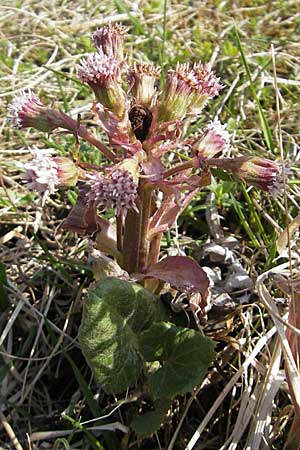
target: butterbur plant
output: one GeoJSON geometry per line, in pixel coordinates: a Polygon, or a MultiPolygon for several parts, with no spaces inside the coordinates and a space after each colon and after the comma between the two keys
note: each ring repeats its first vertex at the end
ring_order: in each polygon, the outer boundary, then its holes
{"type": "Polygon", "coordinates": [[[217,168],[230,173],[232,177],[274,194],[278,194],[282,186],[282,168],[274,161],[251,156],[229,158],[230,137],[226,127],[216,118],[194,136],[186,138],[186,126],[199,117],[204,109],[222,90],[223,86],[209,65],[199,62],[179,64],[165,72],[162,78],[160,68],[148,63],[134,62],[130,67],[123,46],[126,29],[121,25],[111,23],[92,35],[95,52],[82,59],[77,66],[78,78],[94,92],[92,112],[100,129],[105,131],[110,146],[105,146],[80,120],[46,105],[30,90],[26,90],[13,100],[10,109],[11,122],[18,128],[30,127],[49,133],[60,128],[74,136],[76,148],[83,140],[97,148],[104,156],[101,166],[80,161],[80,149],[71,157],[49,154],[35,147],[32,151],[34,158],[25,165],[24,181],[30,189],[42,192],[43,202],[61,186],[78,186],[78,199],[63,224],[63,228],[90,238],[93,243],[93,264],[96,282],[92,284],[84,303],[83,317],[79,332],[79,340],[85,357],[102,389],[109,393],[121,393],[137,385],[142,398],[147,397],[154,410],[133,419],[131,426],[140,434],[149,433],[158,429],[166,412],[175,396],[189,392],[202,380],[214,357],[214,342],[200,333],[199,326],[205,319],[210,291],[208,276],[195,260],[187,256],[168,256],[161,253],[161,241],[164,234],[173,227],[178,218],[203,187],[211,183],[211,169],[217,168]],[[196,327],[179,327],[173,314],[160,302],[160,295],[169,289],[174,297],[185,294],[187,309],[194,313],[196,327]],[[107,220],[106,211],[113,211],[114,221],[107,220]],[[166,80],[160,89],[160,79],[166,80]]]}

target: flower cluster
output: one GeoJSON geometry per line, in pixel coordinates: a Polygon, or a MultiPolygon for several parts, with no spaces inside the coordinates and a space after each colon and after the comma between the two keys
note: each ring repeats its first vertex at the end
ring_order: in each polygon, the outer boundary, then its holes
{"type": "Polygon", "coordinates": [[[209,65],[204,65],[200,62],[191,66],[188,64],[177,64],[176,69],[168,71],[166,85],[160,100],[160,106],[158,111],[158,115],[161,120],[166,121],[174,120],[183,118],[188,114],[199,114],[205,105],[208,99],[212,98],[218,94],[222,87],[209,65]]]}
{"type": "MultiPolygon", "coordinates": [[[[118,24],[109,24],[93,33],[92,40],[96,50],[78,63],[77,72],[79,79],[93,90],[95,100],[92,110],[98,125],[106,132],[110,147],[106,146],[78,120],[72,118],[60,111],[46,106],[31,90],[23,91],[13,99],[9,112],[13,125],[18,128],[32,127],[45,132],[54,132],[58,127],[76,136],[76,143],[82,139],[99,149],[108,160],[104,168],[82,162],[76,153],[74,160],[66,157],[50,156],[39,150],[34,150],[34,159],[25,166],[24,179],[30,188],[50,195],[60,186],[72,186],[81,180],[78,201],[71,212],[74,230],[82,232],[101,230],[102,241],[106,239],[103,230],[111,228],[99,214],[109,209],[115,210],[118,232],[115,238],[117,250],[125,247],[129,256],[124,258],[125,269],[129,271],[144,270],[158,259],[160,241],[162,234],[173,226],[177,218],[202,187],[211,182],[210,168],[218,168],[228,172],[236,179],[275,195],[281,192],[283,175],[281,168],[275,161],[250,156],[230,157],[230,137],[226,127],[217,118],[194,137],[185,138],[185,129],[190,120],[197,119],[208,102],[219,94],[223,86],[210,66],[199,61],[192,64],[177,63],[176,68],[167,70],[164,85],[160,88],[161,69],[149,63],[137,62],[130,66],[123,48],[125,28],[118,24]]],[[[112,248],[110,236],[109,248],[112,248]]]]}
{"type": "Polygon", "coordinates": [[[107,170],[105,174],[101,173],[90,175],[89,178],[91,185],[91,189],[88,195],[88,202],[94,204],[97,209],[101,211],[107,210],[111,208],[115,210],[116,217],[117,216],[125,214],[128,209],[133,209],[138,211],[135,202],[137,194],[137,186],[133,179],[130,175],[127,170],[118,169],[112,170],[107,170]]]}
{"type": "Polygon", "coordinates": [[[50,132],[59,127],[75,132],[76,130],[76,122],[64,113],[48,107],[44,105],[38,96],[29,89],[27,90],[22,90],[19,96],[15,96],[9,107],[9,118],[14,127],[18,129],[31,127],[44,132],[50,132]]]}
{"type": "Polygon", "coordinates": [[[59,183],[58,175],[57,166],[56,162],[48,155],[52,154],[50,152],[37,149],[32,149],[31,151],[34,157],[30,162],[25,164],[24,167],[26,170],[23,176],[24,181],[27,183],[27,187],[32,190],[36,190],[42,193],[48,192],[49,193],[54,193],[59,183]]]}
{"type": "Polygon", "coordinates": [[[34,158],[29,162],[24,164],[25,171],[23,175],[23,179],[26,183],[28,188],[43,193],[44,200],[49,194],[53,194],[60,186],[72,186],[76,185],[78,178],[78,169],[74,163],[68,157],[55,157],[51,156],[53,150],[45,150],[34,148],[30,150],[34,158]]]}
{"type": "Polygon", "coordinates": [[[197,153],[201,158],[206,159],[212,158],[217,156],[219,157],[224,154],[226,154],[230,147],[230,133],[226,130],[226,126],[221,124],[219,120],[216,119],[208,125],[203,134],[200,138],[197,138],[192,141],[192,147],[197,153]]]}
{"type": "Polygon", "coordinates": [[[96,49],[108,56],[112,56],[122,61],[124,57],[123,46],[124,36],[127,30],[121,24],[115,23],[116,24],[110,23],[103,28],[96,31],[92,34],[92,40],[94,45],[96,49]]]}
{"type": "MultiPolygon", "coordinates": [[[[233,177],[237,180],[253,186],[268,192],[275,197],[281,194],[283,190],[283,167],[276,162],[268,159],[258,157],[246,156],[231,158],[224,158],[219,160],[211,159],[208,163],[213,167],[218,167],[224,170],[231,172],[233,177]]],[[[289,169],[285,168],[286,173],[288,173],[289,169]]]]}

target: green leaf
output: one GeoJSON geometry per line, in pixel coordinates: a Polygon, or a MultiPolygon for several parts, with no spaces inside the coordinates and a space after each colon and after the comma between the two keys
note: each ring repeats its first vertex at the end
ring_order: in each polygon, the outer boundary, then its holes
{"type": "Polygon", "coordinates": [[[149,411],[141,415],[134,418],[131,424],[132,429],[140,436],[145,435],[151,434],[155,432],[160,428],[163,423],[164,419],[170,405],[171,401],[170,399],[162,398],[154,402],[154,411],[149,411]]]}
{"type": "Polygon", "coordinates": [[[191,391],[198,384],[202,381],[214,357],[214,344],[212,340],[201,335],[198,331],[190,329],[178,327],[169,323],[154,323],[151,328],[143,333],[140,340],[140,349],[146,361],[159,361],[162,366],[150,374],[149,379],[150,389],[155,398],[163,397],[172,398],[180,394],[184,394],[191,391]]]}
{"type": "Polygon", "coordinates": [[[136,381],[145,366],[138,350],[138,335],[151,326],[153,322],[163,319],[161,306],[156,297],[140,285],[114,278],[107,278],[90,288],[79,333],[79,340],[84,354],[98,381],[105,391],[117,393],[123,392],[136,381]]]}

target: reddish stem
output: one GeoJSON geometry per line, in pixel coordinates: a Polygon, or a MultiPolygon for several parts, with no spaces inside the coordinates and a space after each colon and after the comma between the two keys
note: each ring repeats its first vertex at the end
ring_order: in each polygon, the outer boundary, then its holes
{"type": "Polygon", "coordinates": [[[127,212],[124,229],[123,250],[123,264],[124,268],[128,273],[132,273],[137,271],[137,265],[139,246],[139,227],[140,215],[135,210],[131,209],[127,212]]]}
{"type": "Polygon", "coordinates": [[[77,166],[84,169],[90,169],[99,171],[104,170],[104,169],[99,166],[99,165],[87,163],[79,161],[76,161],[77,166]]]}
{"type": "Polygon", "coordinates": [[[105,146],[91,133],[89,133],[85,127],[81,125],[77,130],[77,135],[88,142],[93,145],[97,148],[109,159],[114,162],[117,162],[117,159],[114,153],[112,152],[105,146]]]}
{"type": "Polygon", "coordinates": [[[199,166],[199,160],[196,156],[188,161],[186,161],[175,166],[164,172],[164,178],[167,178],[180,172],[189,169],[194,168],[198,168],[199,166]]]}
{"type": "Polygon", "coordinates": [[[117,232],[117,248],[120,253],[122,253],[123,249],[123,242],[122,238],[123,234],[123,214],[119,214],[116,218],[117,232]]]}
{"type": "Polygon", "coordinates": [[[152,238],[150,245],[148,260],[148,265],[150,266],[158,262],[159,258],[161,241],[163,234],[162,232],[158,233],[152,238]]]}
{"type": "Polygon", "coordinates": [[[138,267],[138,272],[143,272],[146,270],[148,263],[149,241],[147,236],[148,232],[151,211],[152,195],[153,188],[144,180],[140,178],[140,186],[141,208],[140,216],[139,239],[138,267]]]}

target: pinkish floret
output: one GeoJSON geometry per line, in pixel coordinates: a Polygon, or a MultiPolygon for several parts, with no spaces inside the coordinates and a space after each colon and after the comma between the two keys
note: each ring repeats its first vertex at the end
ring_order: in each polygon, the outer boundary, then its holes
{"type": "Polygon", "coordinates": [[[120,62],[112,56],[106,56],[103,52],[95,53],[89,55],[86,60],[82,59],[77,67],[78,71],[78,75],[81,80],[91,85],[100,86],[107,86],[110,82],[115,81],[120,81],[121,73],[120,66],[120,62]]]}
{"type": "Polygon", "coordinates": [[[49,156],[51,152],[39,149],[32,149],[31,151],[34,157],[32,160],[24,165],[26,172],[24,173],[23,178],[27,185],[29,189],[38,191],[42,193],[51,193],[55,192],[59,183],[58,173],[57,169],[57,165],[55,161],[49,156]]]}
{"type": "Polygon", "coordinates": [[[50,122],[46,114],[47,112],[47,108],[41,101],[38,96],[33,93],[30,89],[26,90],[22,90],[19,95],[15,96],[11,103],[9,107],[9,118],[15,128],[19,129],[28,127],[32,127],[37,129],[41,131],[51,131],[57,127],[57,125],[50,122]]]}
{"type": "MultiPolygon", "coordinates": [[[[248,184],[268,192],[273,195],[276,196],[281,194],[283,189],[283,171],[281,166],[275,161],[259,157],[246,156],[231,158],[210,159],[205,162],[212,167],[218,167],[226,171],[230,171],[235,179],[240,180],[248,184]]],[[[286,169],[286,173],[290,170],[286,169]]]]}
{"type": "Polygon", "coordinates": [[[23,166],[26,170],[23,176],[23,179],[26,183],[28,188],[45,194],[44,197],[55,192],[59,186],[72,186],[76,184],[78,177],[78,168],[70,158],[64,157],[52,157],[51,155],[52,151],[33,148],[31,152],[34,158],[23,166]]]}
{"type": "Polygon", "coordinates": [[[41,110],[45,107],[38,97],[30,89],[26,90],[22,90],[18,96],[15,96],[12,102],[9,107],[9,111],[10,119],[14,127],[20,129],[24,127],[28,126],[30,119],[39,114],[41,110]]]}
{"type": "Polygon", "coordinates": [[[94,45],[97,50],[103,53],[108,56],[112,56],[122,61],[124,57],[123,52],[123,47],[124,35],[126,31],[125,27],[118,23],[114,24],[110,23],[101,29],[95,31],[92,35],[92,40],[94,45]]]}
{"type": "Polygon", "coordinates": [[[222,125],[218,119],[216,119],[208,125],[204,133],[200,139],[196,139],[193,143],[193,147],[197,152],[200,157],[206,158],[212,158],[218,155],[219,156],[225,153],[229,150],[230,144],[230,134],[226,129],[226,125],[222,125]]]}
{"type": "Polygon", "coordinates": [[[155,85],[156,81],[160,76],[161,69],[149,64],[139,63],[135,63],[132,69],[128,73],[128,79],[130,86],[130,90],[132,95],[137,103],[147,107],[151,107],[152,102],[155,97],[157,91],[155,85]]]}
{"type": "Polygon", "coordinates": [[[114,169],[116,170],[108,170],[106,174],[98,173],[90,176],[91,184],[91,190],[88,197],[88,201],[94,203],[97,209],[103,211],[111,208],[115,210],[116,215],[125,214],[128,209],[137,209],[136,206],[135,201],[137,193],[137,186],[130,175],[127,170],[114,169]]]}
{"type": "Polygon", "coordinates": [[[167,121],[181,119],[189,114],[199,114],[209,98],[216,96],[222,87],[209,65],[204,65],[200,62],[191,66],[188,64],[183,64],[177,63],[175,70],[169,70],[167,74],[167,81],[160,100],[160,104],[158,114],[159,121],[167,121]]]}
{"type": "Polygon", "coordinates": [[[9,107],[10,120],[17,129],[31,127],[44,132],[50,132],[60,127],[67,129],[73,132],[77,130],[77,122],[67,115],[60,111],[48,107],[42,103],[38,96],[33,93],[30,89],[26,90],[22,90],[18,96],[15,96],[9,107]]]}
{"type": "Polygon", "coordinates": [[[181,64],[177,63],[176,70],[172,69],[168,70],[166,84],[159,100],[158,120],[165,122],[183,118],[187,113],[191,100],[191,96],[196,86],[197,81],[192,70],[190,70],[189,64],[181,64]]]}
{"type": "Polygon", "coordinates": [[[85,60],[83,59],[77,67],[78,71],[78,75],[80,79],[90,85],[94,92],[99,102],[106,108],[112,111],[119,116],[122,116],[125,108],[125,94],[122,88],[121,81],[121,73],[122,63],[112,56],[108,56],[101,52],[100,52],[89,55],[85,60]]]}
{"type": "Polygon", "coordinates": [[[240,179],[246,183],[268,192],[275,196],[277,196],[281,194],[283,190],[283,176],[282,169],[281,165],[274,161],[262,158],[256,157],[243,157],[239,158],[234,159],[244,159],[244,161],[237,170],[236,177],[240,179]]]}
{"type": "Polygon", "coordinates": [[[203,64],[200,62],[193,65],[193,71],[197,80],[197,90],[201,93],[206,95],[210,98],[217,96],[222,88],[222,86],[219,81],[221,80],[216,77],[209,64],[203,64]]]}

